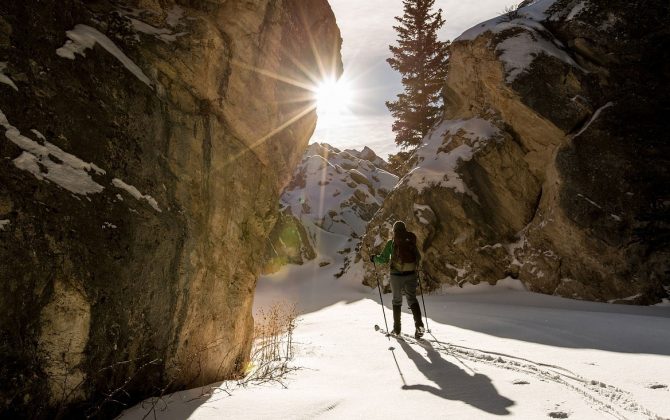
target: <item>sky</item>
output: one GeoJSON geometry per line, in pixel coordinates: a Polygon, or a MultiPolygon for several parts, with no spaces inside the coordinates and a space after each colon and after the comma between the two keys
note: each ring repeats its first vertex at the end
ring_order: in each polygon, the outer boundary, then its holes
{"type": "MultiPolygon", "coordinates": [[[[343,40],[342,52],[345,70],[344,77],[353,91],[348,112],[325,117],[321,115],[311,142],[325,142],[341,149],[370,147],[383,158],[397,151],[391,127],[393,120],[385,105],[385,101],[394,100],[396,95],[402,91],[399,74],[392,70],[386,61],[390,54],[388,46],[395,43],[396,35],[393,27],[396,23],[393,17],[402,15],[402,0],[330,0],[343,40]]],[[[446,23],[440,33],[440,40],[451,40],[478,23],[502,14],[504,7],[519,1],[510,0],[436,0],[435,7],[442,9],[446,23]]]]}

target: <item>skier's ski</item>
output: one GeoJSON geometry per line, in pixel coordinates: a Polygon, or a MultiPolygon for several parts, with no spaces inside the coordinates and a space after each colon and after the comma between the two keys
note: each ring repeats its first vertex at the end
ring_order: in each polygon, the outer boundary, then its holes
{"type": "Polygon", "coordinates": [[[383,334],[388,337],[389,336],[402,340],[411,344],[418,344],[420,345],[428,341],[424,338],[416,339],[415,337],[405,333],[397,334],[390,332],[390,333],[383,329],[378,325],[375,324],[374,327],[375,331],[377,331],[383,334]]]}

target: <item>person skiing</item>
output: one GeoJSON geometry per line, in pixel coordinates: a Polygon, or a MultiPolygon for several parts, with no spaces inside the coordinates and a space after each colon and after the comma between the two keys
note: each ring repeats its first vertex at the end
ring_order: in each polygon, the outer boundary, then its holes
{"type": "Polygon", "coordinates": [[[393,296],[392,300],[393,314],[393,333],[397,335],[401,333],[401,317],[402,295],[404,291],[409,308],[412,312],[416,329],[415,335],[417,339],[422,337],[425,331],[419,303],[416,297],[417,279],[416,271],[420,258],[420,254],[416,245],[416,237],[414,233],[408,231],[403,221],[396,221],[393,226],[393,238],[387,242],[381,254],[371,256],[370,260],[375,264],[387,264],[390,260],[390,282],[393,296]]]}

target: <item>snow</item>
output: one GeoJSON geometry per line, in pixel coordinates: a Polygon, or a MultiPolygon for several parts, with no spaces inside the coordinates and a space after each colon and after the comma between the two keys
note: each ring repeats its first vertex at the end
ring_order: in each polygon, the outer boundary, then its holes
{"type": "Polygon", "coordinates": [[[179,6],[175,5],[168,11],[167,15],[166,22],[169,26],[174,27],[178,26],[184,14],[184,11],[179,6]]]}
{"type": "Polygon", "coordinates": [[[167,43],[175,41],[178,37],[186,35],[188,33],[184,32],[174,33],[170,30],[166,28],[157,28],[137,19],[133,18],[129,18],[134,30],[148,35],[151,35],[162,41],[167,43]]]}
{"type": "Polygon", "coordinates": [[[425,188],[438,186],[452,189],[462,194],[468,194],[477,202],[477,197],[468,187],[457,172],[462,162],[469,161],[474,155],[479,150],[486,144],[488,140],[499,135],[500,131],[490,122],[481,118],[470,118],[472,119],[445,120],[434,128],[426,137],[423,143],[417,150],[418,164],[401,181],[397,186],[407,186],[422,192],[425,188]],[[461,134],[466,141],[448,152],[443,151],[444,147],[451,144],[455,134],[461,134]]]}
{"type": "Polygon", "coordinates": [[[11,87],[16,91],[18,91],[18,89],[14,82],[7,75],[3,74],[7,67],[7,62],[0,62],[0,83],[6,84],[7,85],[11,87]]]}
{"type": "MultiPolygon", "coordinates": [[[[32,133],[43,142],[43,145],[21,134],[19,130],[10,124],[4,113],[0,109],[0,126],[5,128],[5,136],[24,151],[12,162],[19,169],[29,172],[39,180],[47,180],[75,194],[84,195],[99,193],[105,188],[93,179],[92,174],[99,175],[105,175],[106,171],[94,164],[85,161],[61,149],[48,141],[39,131],[32,129],[32,133]]],[[[111,181],[114,186],[127,192],[136,199],[145,201],[158,212],[162,212],[153,196],[143,194],[135,187],[126,183],[120,179],[115,178],[111,181]]],[[[116,197],[123,201],[121,196],[116,197]]]]}
{"type": "Polygon", "coordinates": [[[448,268],[457,272],[457,281],[460,279],[464,278],[467,274],[467,270],[463,268],[459,268],[447,262],[445,265],[448,268]]]}
{"type": "MultiPolygon", "coordinates": [[[[274,298],[297,299],[303,311],[294,334],[296,356],[291,365],[301,368],[287,378],[286,387],[271,384],[236,387],[234,382],[226,382],[173,394],[164,398],[155,414],[157,419],[250,419],[359,418],[363,419],[430,418],[478,419],[497,418],[504,415],[512,419],[568,418],[583,419],[656,419],[670,416],[668,384],[670,380],[670,307],[637,307],[578,301],[526,292],[517,280],[507,279],[495,286],[481,285],[455,289],[443,295],[425,297],[430,331],[424,343],[388,338],[372,329],[375,323],[385,328],[376,290],[356,288],[354,278],[335,280],[312,265],[289,267],[270,280],[261,278],[255,306],[267,303],[271,291],[274,298]]],[[[121,419],[141,419],[149,410],[150,404],[139,404],[123,413],[121,419]]],[[[412,317],[405,308],[401,318],[405,331],[411,333],[412,317]]],[[[384,296],[386,316],[390,318],[390,294],[384,296]]]]}
{"type": "Polygon", "coordinates": [[[520,14],[525,17],[532,20],[541,21],[546,19],[551,16],[548,15],[548,11],[554,4],[557,0],[537,0],[519,10],[520,14]]]}
{"type": "Polygon", "coordinates": [[[520,75],[529,68],[535,59],[541,54],[554,57],[576,68],[581,68],[572,58],[569,54],[559,47],[553,42],[548,40],[538,33],[530,32],[523,32],[515,36],[506,39],[496,46],[496,50],[501,52],[500,58],[504,65],[506,72],[506,82],[511,83],[520,75]]]}
{"type": "Polygon", "coordinates": [[[505,31],[513,29],[520,29],[524,31],[504,40],[497,45],[495,50],[500,54],[500,59],[503,63],[507,74],[506,83],[511,83],[528,69],[536,58],[541,55],[554,57],[582,71],[586,72],[564,49],[563,44],[552,35],[541,22],[552,19],[547,10],[554,4],[556,0],[537,0],[531,4],[519,9],[514,17],[503,15],[482,23],[466,31],[453,42],[471,41],[485,33],[499,34],[505,31]]]}
{"type": "Polygon", "coordinates": [[[75,60],[75,54],[79,54],[85,56],[86,49],[91,49],[97,43],[113,56],[129,71],[137,78],[151,88],[153,84],[140,68],[116,46],[112,40],[94,28],[83,24],[77,24],[73,29],[66,32],[67,37],[70,38],[64,45],[56,50],[57,55],[61,57],[75,60]]]}
{"type": "Polygon", "coordinates": [[[606,104],[597,109],[589,120],[582,128],[579,132],[572,137],[573,139],[579,136],[587,130],[595,120],[597,120],[601,113],[601,112],[610,107],[614,105],[614,102],[607,102],[606,104]]]}
{"type": "Polygon", "coordinates": [[[427,225],[431,223],[423,216],[426,214],[430,214],[434,219],[434,213],[431,207],[427,205],[423,205],[415,203],[414,202],[413,207],[415,216],[417,217],[420,223],[427,225]]]}
{"type": "Polygon", "coordinates": [[[538,0],[530,4],[517,10],[517,18],[510,20],[504,15],[489,20],[481,23],[467,30],[453,41],[455,42],[462,41],[470,41],[487,32],[491,32],[496,34],[508,29],[525,26],[538,29],[544,27],[538,23],[550,18],[547,12],[550,7],[554,4],[556,0],[538,0]]]}
{"type": "Polygon", "coordinates": [[[10,124],[4,113],[0,109],[0,125],[5,128],[5,136],[24,151],[13,162],[17,168],[30,172],[39,180],[45,179],[73,193],[83,195],[99,193],[105,188],[92,179],[91,173],[104,174],[104,172],[94,164],[85,162],[77,157],[66,152],[45,140],[43,145],[21,134],[19,130],[10,124]]]}
{"type": "Polygon", "coordinates": [[[125,191],[135,198],[137,201],[143,200],[147,202],[152,208],[158,212],[162,212],[158,205],[157,201],[151,196],[143,194],[135,187],[126,183],[122,180],[117,178],[112,179],[112,184],[116,187],[125,191]]]}
{"type": "Polygon", "coordinates": [[[593,206],[599,208],[597,209],[603,210],[602,206],[590,199],[582,194],[577,194],[577,196],[583,199],[593,206]]]}
{"type": "Polygon", "coordinates": [[[0,220],[0,231],[5,230],[6,227],[10,224],[10,220],[6,219],[2,220],[0,220]]]}
{"type": "Polygon", "coordinates": [[[582,1],[575,5],[567,16],[566,19],[568,21],[572,20],[582,12],[584,11],[587,5],[586,1],[582,1]]]}
{"type": "Polygon", "coordinates": [[[612,303],[624,301],[632,301],[642,296],[642,292],[638,294],[626,297],[615,299],[608,300],[608,303],[612,303]]]}

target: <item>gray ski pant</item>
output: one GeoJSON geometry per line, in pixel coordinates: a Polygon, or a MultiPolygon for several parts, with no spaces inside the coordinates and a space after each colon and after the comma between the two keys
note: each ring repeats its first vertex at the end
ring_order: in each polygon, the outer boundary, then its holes
{"type": "Polygon", "coordinates": [[[390,274],[390,282],[393,296],[392,301],[392,306],[402,306],[402,294],[405,294],[408,306],[411,307],[415,304],[419,305],[416,297],[417,279],[416,273],[411,273],[413,274],[401,275],[390,274]]]}

